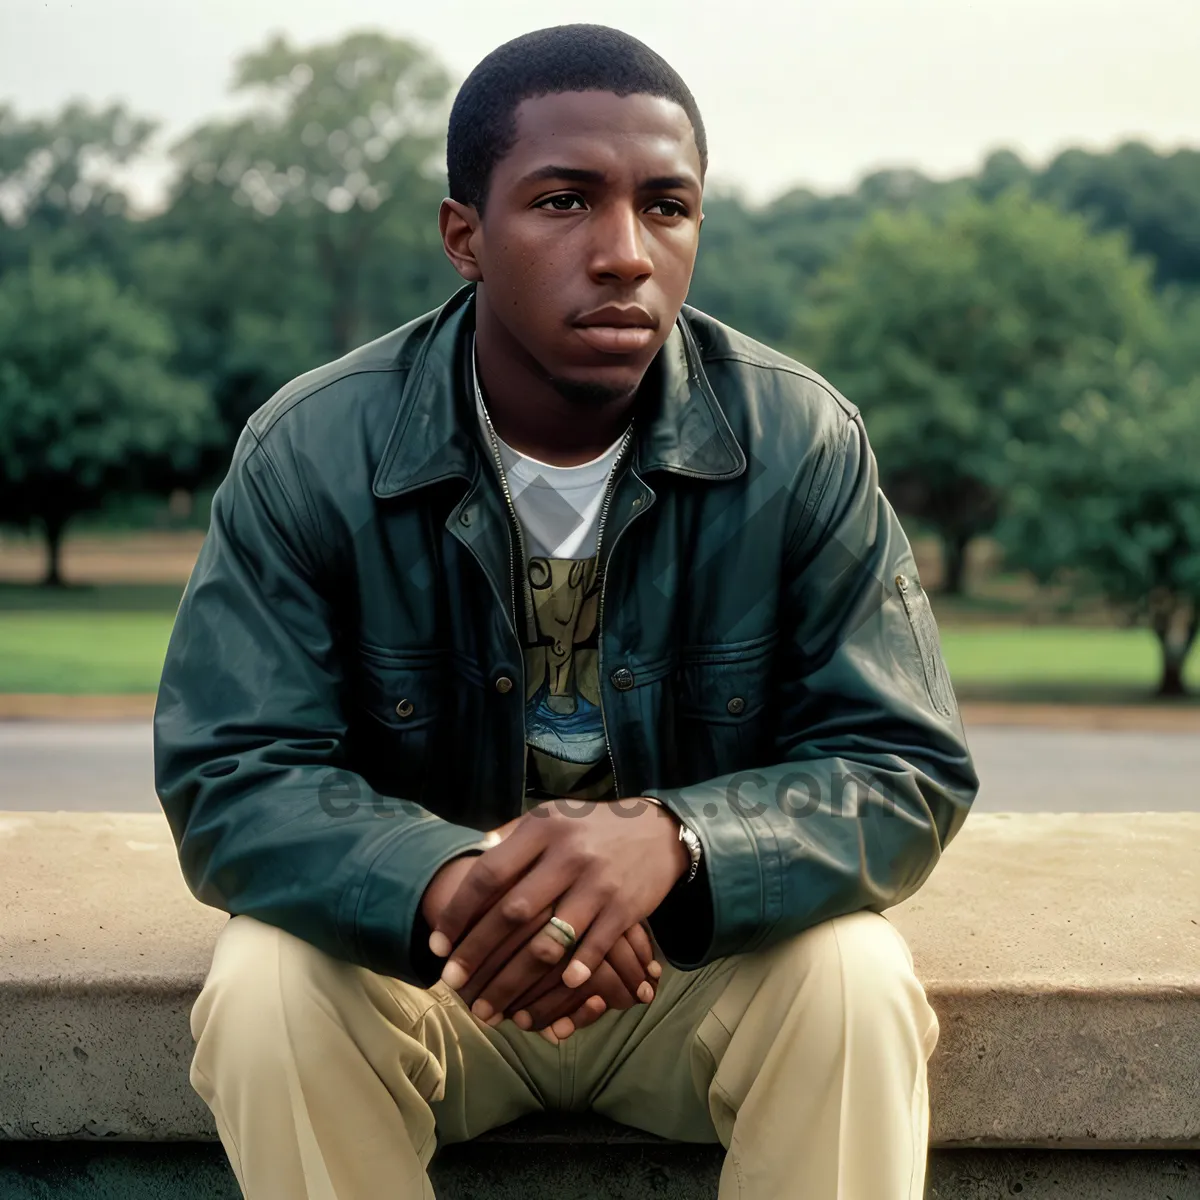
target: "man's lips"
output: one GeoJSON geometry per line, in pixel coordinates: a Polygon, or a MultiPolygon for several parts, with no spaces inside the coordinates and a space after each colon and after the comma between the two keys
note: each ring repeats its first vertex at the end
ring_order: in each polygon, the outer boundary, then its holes
{"type": "Polygon", "coordinates": [[[597,325],[578,325],[574,328],[582,340],[592,348],[603,353],[625,354],[642,350],[651,343],[655,335],[654,329],[646,326],[616,326],[595,324],[597,325]]]}
{"type": "Polygon", "coordinates": [[[644,348],[651,343],[655,335],[656,321],[647,311],[637,306],[621,306],[609,305],[586,314],[575,321],[574,325],[580,336],[593,349],[606,353],[621,354],[635,352],[644,348]]]}

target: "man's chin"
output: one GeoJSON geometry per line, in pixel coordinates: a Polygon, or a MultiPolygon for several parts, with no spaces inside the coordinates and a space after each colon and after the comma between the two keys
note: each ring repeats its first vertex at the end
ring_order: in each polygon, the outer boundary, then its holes
{"type": "Polygon", "coordinates": [[[590,379],[577,379],[549,376],[548,381],[558,394],[568,403],[584,408],[598,409],[631,399],[638,389],[639,382],[590,379]]]}

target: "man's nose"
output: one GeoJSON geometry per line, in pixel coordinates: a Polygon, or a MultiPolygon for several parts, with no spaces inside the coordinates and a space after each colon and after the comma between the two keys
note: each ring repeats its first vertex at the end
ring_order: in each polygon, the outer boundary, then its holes
{"type": "Polygon", "coordinates": [[[651,276],[653,264],[646,247],[643,226],[637,211],[631,205],[614,205],[596,225],[596,242],[592,258],[592,274],[596,279],[632,282],[651,276]]]}

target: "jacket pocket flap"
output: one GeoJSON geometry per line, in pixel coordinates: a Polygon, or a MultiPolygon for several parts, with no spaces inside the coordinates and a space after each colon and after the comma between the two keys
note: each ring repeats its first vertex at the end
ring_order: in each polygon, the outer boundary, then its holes
{"type": "Polygon", "coordinates": [[[738,724],[757,717],[767,704],[771,680],[772,644],[767,643],[742,654],[730,654],[727,647],[714,647],[682,653],[674,677],[675,698],[680,716],[720,724],[738,724]]]}
{"type": "Polygon", "coordinates": [[[391,654],[360,646],[357,665],[355,699],[360,707],[386,727],[400,733],[425,727],[438,719],[449,667],[448,656],[436,652],[408,655],[391,654]]]}

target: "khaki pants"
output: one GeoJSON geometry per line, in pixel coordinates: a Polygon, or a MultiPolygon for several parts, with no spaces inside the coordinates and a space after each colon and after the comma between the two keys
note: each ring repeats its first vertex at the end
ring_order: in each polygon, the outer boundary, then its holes
{"type": "Polygon", "coordinates": [[[288,933],[240,915],[219,936],[210,973],[190,1019],[197,1044],[190,1082],[211,1109],[242,1191],[249,1200],[421,1200],[434,1196],[425,1171],[437,1144],[466,1140],[526,1113],[549,1109],[593,1111],[665,1137],[726,1147],[719,1200],[919,1200],[923,1193],[928,1131],[926,1064],[939,1030],[902,938],[883,916],[865,911],[831,920],[765,951],[726,958],[692,973],[665,968],[653,1003],[607,1014],[557,1047],[506,1022],[493,1030],[479,1026],[457,995],[440,984],[427,991],[331,958],[288,933]]]}

